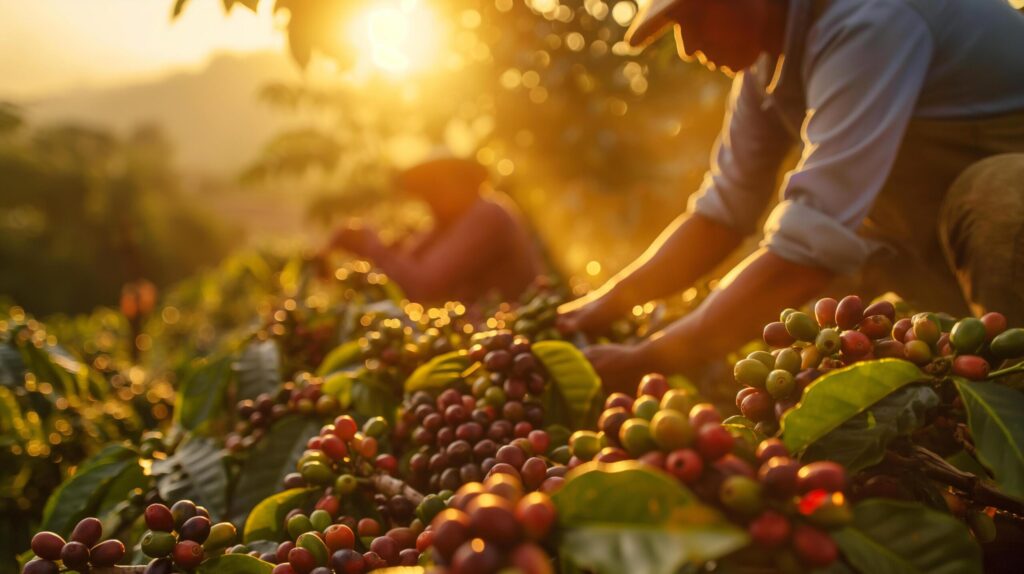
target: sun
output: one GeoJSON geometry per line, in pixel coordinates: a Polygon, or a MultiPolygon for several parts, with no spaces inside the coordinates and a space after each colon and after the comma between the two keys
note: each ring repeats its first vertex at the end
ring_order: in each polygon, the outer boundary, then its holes
{"type": "Polygon", "coordinates": [[[353,38],[358,60],[362,63],[368,63],[381,72],[395,76],[406,75],[427,70],[439,62],[442,42],[442,21],[430,7],[420,0],[378,0],[351,21],[349,32],[353,38]]]}

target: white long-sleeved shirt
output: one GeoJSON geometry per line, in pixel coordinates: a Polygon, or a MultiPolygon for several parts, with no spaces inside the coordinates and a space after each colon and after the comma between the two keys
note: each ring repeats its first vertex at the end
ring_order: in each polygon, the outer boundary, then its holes
{"type": "Polygon", "coordinates": [[[756,65],[735,79],[725,126],[713,153],[712,166],[699,193],[692,198],[690,209],[745,233],[752,233],[772,194],[776,176],[786,153],[797,143],[803,148],[799,164],[783,181],[781,201],[766,220],[764,246],[785,259],[844,273],[856,271],[871,253],[874,245],[856,233],[887,179],[911,118],[948,119],[977,118],[1024,110],[1024,16],[1003,0],[829,0],[817,15],[811,0],[790,0],[783,56],[777,59],[764,55],[756,65]]]}

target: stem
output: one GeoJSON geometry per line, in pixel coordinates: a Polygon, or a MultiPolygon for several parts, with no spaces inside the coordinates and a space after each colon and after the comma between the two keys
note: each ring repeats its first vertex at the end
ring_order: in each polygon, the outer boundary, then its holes
{"type": "Polygon", "coordinates": [[[1006,368],[992,372],[986,377],[986,380],[990,380],[1019,373],[1024,373],[1024,362],[1021,362],[1006,368]]]}
{"type": "Polygon", "coordinates": [[[961,491],[977,504],[993,507],[1012,514],[1020,521],[1024,515],[1024,503],[1009,497],[992,487],[985,481],[973,474],[962,471],[951,465],[936,453],[922,447],[914,446],[911,450],[911,457],[897,456],[902,464],[923,470],[926,476],[961,491]]]}
{"type": "Polygon", "coordinates": [[[369,478],[370,482],[376,489],[380,493],[391,497],[396,495],[400,495],[407,499],[417,506],[423,501],[425,496],[401,480],[382,473],[378,473],[373,475],[369,478]]]}

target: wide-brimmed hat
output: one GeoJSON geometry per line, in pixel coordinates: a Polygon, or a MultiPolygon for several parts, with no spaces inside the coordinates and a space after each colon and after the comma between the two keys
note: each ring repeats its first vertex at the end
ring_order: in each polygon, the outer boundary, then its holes
{"type": "Polygon", "coordinates": [[[478,189],[491,178],[487,168],[474,159],[461,158],[448,153],[435,153],[423,161],[401,171],[398,175],[399,184],[408,191],[419,192],[429,191],[434,188],[439,180],[456,181],[467,188],[478,189]]]}
{"type": "Polygon", "coordinates": [[[673,22],[669,16],[673,7],[683,0],[652,0],[640,8],[627,31],[625,38],[630,45],[636,47],[644,46],[651,43],[672,26],[673,22]]]}

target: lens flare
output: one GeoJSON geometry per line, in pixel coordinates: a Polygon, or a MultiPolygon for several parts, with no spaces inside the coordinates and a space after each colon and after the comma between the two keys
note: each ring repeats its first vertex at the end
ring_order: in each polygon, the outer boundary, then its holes
{"type": "Polygon", "coordinates": [[[375,3],[352,20],[348,31],[353,38],[358,60],[369,64],[385,74],[399,76],[427,70],[439,62],[443,35],[442,21],[431,7],[418,0],[391,0],[375,3]]]}

